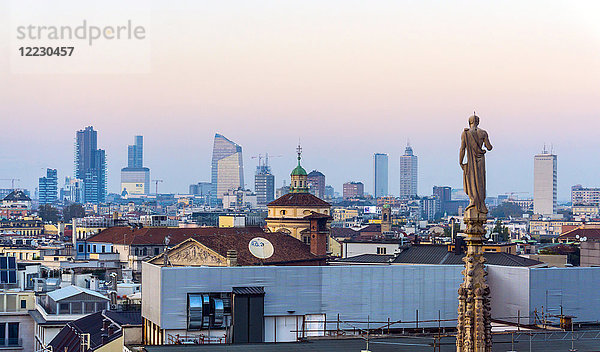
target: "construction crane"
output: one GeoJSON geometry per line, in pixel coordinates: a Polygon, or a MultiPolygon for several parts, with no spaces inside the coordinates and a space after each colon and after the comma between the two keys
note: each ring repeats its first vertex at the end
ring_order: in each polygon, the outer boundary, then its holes
{"type": "Polygon", "coordinates": [[[20,179],[14,178],[8,178],[6,179],[0,179],[0,181],[11,181],[11,187],[14,191],[15,187],[15,181],[20,181],[20,179]]]}
{"type": "Polygon", "coordinates": [[[282,157],[282,155],[270,155],[267,153],[263,154],[259,154],[251,157],[251,159],[258,159],[258,167],[268,167],[269,165],[268,160],[269,162],[269,158],[273,158],[282,157]],[[264,163],[263,165],[262,161],[264,157],[264,163]]]}
{"type": "Polygon", "coordinates": [[[151,181],[155,183],[155,194],[158,195],[158,184],[163,182],[164,181],[160,179],[156,179],[151,181]]]}

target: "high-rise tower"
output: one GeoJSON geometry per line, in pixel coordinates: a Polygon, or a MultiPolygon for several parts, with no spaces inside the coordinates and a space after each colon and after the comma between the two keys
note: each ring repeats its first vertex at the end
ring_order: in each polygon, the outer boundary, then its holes
{"type": "Polygon", "coordinates": [[[274,200],[275,192],[275,178],[268,163],[268,154],[266,154],[263,164],[261,157],[259,157],[259,164],[256,169],[255,178],[255,193],[257,197],[257,205],[264,206],[268,203],[274,200]]]}
{"type": "Polygon", "coordinates": [[[105,151],[97,148],[97,133],[91,125],[84,129],[77,131],[76,135],[75,156],[75,177],[79,179],[83,180],[83,201],[89,203],[101,203],[105,201],[106,197],[106,162],[105,151]]]}
{"type": "Polygon", "coordinates": [[[557,208],[557,156],[551,152],[549,152],[544,148],[541,154],[535,155],[534,160],[534,213],[536,214],[547,215],[556,214],[557,208]]]}
{"type": "Polygon", "coordinates": [[[214,192],[211,196],[214,202],[218,199],[222,199],[224,194],[230,190],[235,190],[239,188],[244,188],[244,175],[243,168],[242,147],[220,134],[215,134],[213,148],[211,181],[214,192]]]}
{"type": "Polygon", "coordinates": [[[121,169],[121,194],[126,197],[129,196],[142,195],[149,194],[150,184],[150,170],[143,166],[143,136],[134,136],[134,144],[128,146],[128,166],[121,169]]]}
{"type": "Polygon", "coordinates": [[[381,153],[374,153],[374,197],[376,198],[386,196],[388,195],[388,155],[381,153]]]}
{"type": "Polygon", "coordinates": [[[417,156],[413,154],[413,150],[409,143],[407,144],[404,155],[400,156],[400,194],[399,194],[401,198],[409,198],[417,196],[418,168],[418,161],[417,156]]]}
{"type": "Polygon", "coordinates": [[[39,204],[49,204],[57,202],[58,198],[58,187],[57,170],[48,168],[45,177],[39,178],[39,189],[38,187],[39,195],[39,204]]]}

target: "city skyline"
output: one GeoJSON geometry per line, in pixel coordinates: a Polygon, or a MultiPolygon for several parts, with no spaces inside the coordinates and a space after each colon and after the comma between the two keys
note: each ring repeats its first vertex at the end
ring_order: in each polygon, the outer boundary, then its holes
{"type": "MultiPolygon", "coordinates": [[[[69,174],[73,144],[72,132],[88,124],[103,132],[99,143],[106,149],[110,192],[119,189],[118,170],[127,163],[124,149],[133,133],[146,136],[146,163],[155,177],[166,180],[160,187],[166,192],[184,192],[189,184],[210,179],[211,136],[218,131],[243,145],[248,156],[267,151],[285,155],[271,163],[279,188],[294,160],[294,141],[301,137],[308,169],[320,169],[339,192],[344,182],[360,179],[372,191],[370,156],[379,151],[390,154],[390,193],[398,194],[398,158],[408,137],[419,156],[419,194],[429,194],[432,185],[449,185],[456,189],[462,184],[457,161],[458,135],[473,109],[481,116],[481,125],[493,135],[495,151],[488,161],[488,194],[525,191],[533,196],[533,157],[545,143],[553,143],[560,160],[558,167],[558,200],[568,200],[571,185],[598,186],[599,160],[594,151],[600,99],[597,83],[600,79],[600,30],[594,17],[599,5],[595,2],[546,2],[544,8],[519,2],[492,4],[465,1],[454,4],[385,2],[375,4],[341,3],[330,6],[308,2],[281,4],[261,2],[252,7],[218,4],[187,4],[185,14],[173,15],[166,6],[150,1],[145,7],[150,15],[159,14],[148,28],[148,41],[165,50],[153,51],[151,73],[130,75],[42,74],[23,75],[11,71],[8,56],[0,57],[0,108],[3,121],[5,145],[19,145],[19,154],[0,152],[0,178],[20,178],[18,186],[33,190],[44,168],[57,168],[61,179],[69,174]],[[581,172],[581,157],[589,161],[588,172],[581,172]],[[191,42],[199,44],[191,49],[184,44],[191,42]]],[[[0,20],[2,34],[11,35],[9,4],[1,3],[0,20]]],[[[47,13],[59,21],[63,15],[49,8],[47,13]]]]}

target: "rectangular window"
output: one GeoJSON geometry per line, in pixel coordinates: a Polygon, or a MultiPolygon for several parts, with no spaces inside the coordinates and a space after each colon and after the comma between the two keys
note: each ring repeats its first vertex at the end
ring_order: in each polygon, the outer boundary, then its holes
{"type": "Polygon", "coordinates": [[[384,247],[378,247],[377,250],[377,254],[386,254],[386,248],[384,247]]]}
{"type": "Polygon", "coordinates": [[[155,248],[154,249],[154,255],[158,255],[159,253],[159,248],[157,247],[155,248]]]}
{"type": "Polygon", "coordinates": [[[102,253],[105,253],[105,247],[106,246],[102,245],[102,250],[101,248],[102,253]]]}
{"type": "Polygon", "coordinates": [[[97,251],[96,245],[94,243],[93,248],[93,252],[96,253],[97,251]]]}
{"type": "Polygon", "coordinates": [[[82,302],[71,302],[71,314],[82,314],[82,302]]]}
{"type": "Polygon", "coordinates": [[[84,309],[85,309],[84,313],[87,314],[94,313],[95,311],[95,303],[93,302],[85,302],[84,305],[84,309]]]}
{"type": "Polygon", "coordinates": [[[84,246],[83,244],[79,244],[78,247],[78,252],[83,253],[84,251],[84,246]]]}
{"type": "Polygon", "coordinates": [[[20,301],[20,305],[21,309],[26,309],[27,307],[27,303],[25,299],[23,299],[20,301]]]}
{"type": "Polygon", "coordinates": [[[8,323],[8,345],[11,346],[18,346],[19,344],[19,323],[8,323]]]}
{"type": "Polygon", "coordinates": [[[6,323],[0,323],[0,346],[5,346],[6,344],[6,323]]]}
{"type": "Polygon", "coordinates": [[[69,303],[59,303],[59,314],[70,314],[70,307],[69,303]]]}

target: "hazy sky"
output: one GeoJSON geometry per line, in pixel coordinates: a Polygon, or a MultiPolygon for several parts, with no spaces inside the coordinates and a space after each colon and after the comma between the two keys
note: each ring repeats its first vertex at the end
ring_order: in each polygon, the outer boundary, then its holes
{"type": "MultiPolygon", "coordinates": [[[[473,110],[481,117],[481,127],[487,130],[495,150],[487,154],[488,194],[533,191],[533,155],[552,144],[558,156],[559,200],[570,198],[570,185],[600,186],[600,23],[597,19],[599,1],[451,1],[166,1],[142,2],[122,8],[120,2],[104,1],[67,11],[46,1],[0,2],[0,131],[0,178],[21,178],[19,186],[34,189],[46,166],[58,169],[60,179],[72,175],[75,131],[91,124],[99,131],[99,146],[107,150],[109,191],[119,191],[120,168],[126,166],[127,148],[137,133],[145,137],[145,165],[151,169],[151,178],[162,178],[161,192],[187,192],[188,184],[210,179],[210,162],[213,137],[217,131],[243,146],[246,183],[252,188],[257,160],[249,157],[266,152],[283,157],[271,159],[278,187],[294,167],[297,138],[302,139],[304,168],[321,170],[338,192],[345,181],[362,181],[372,194],[372,153],[381,152],[390,154],[390,193],[399,193],[399,159],[409,139],[419,160],[419,194],[428,195],[433,185],[462,186],[458,157],[460,134],[473,110]],[[102,65],[101,58],[82,63],[77,55],[64,62],[85,65],[90,73],[52,73],[50,58],[15,58],[16,23],[28,19],[28,5],[37,22],[66,20],[97,18],[107,23],[128,18],[145,25],[149,67],[146,73],[93,73],[95,65],[102,65]],[[50,73],[21,74],[14,64],[29,59],[50,73]]],[[[137,54],[107,42],[98,47],[124,63],[137,54]]],[[[0,181],[0,187],[9,187],[9,181],[0,181]]]]}

